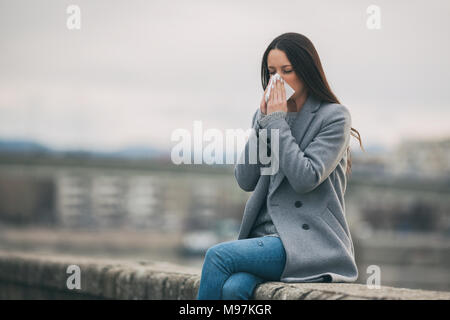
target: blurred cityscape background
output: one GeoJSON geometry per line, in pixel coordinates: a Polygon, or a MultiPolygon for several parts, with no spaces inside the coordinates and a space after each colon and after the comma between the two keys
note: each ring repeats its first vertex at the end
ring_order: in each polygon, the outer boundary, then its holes
{"type": "MultiPolygon", "coordinates": [[[[202,120],[205,129],[247,128],[263,94],[259,79],[262,54],[271,40],[281,33],[292,31],[306,34],[316,46],[333,90],[352,113],[352,125],[360,132],[366,152],[361,152],[355,138],[351,138],[353,166],[346,194],[346,215],[352,234],[359,273],[358,283],[366,283],[368,265],[378,265],[381,270],[381,285],[438,290],[450,290],[450,96],[450,37],[449,2],[378,1],[381,12],[381,30],[369,30],[366,23],[368,2],[334,1],[280,1],[276,3],[261,1],[215,3],[204,1],[184,2],[132,1],[77,1],[81,11],[81,30],[68,30],[66,25],[68,1],[0,1],[0,230],[0,249],[85,255],[140,260],[162,260],[201,268],[206,249],[219,242],[236,239],[245,204],[250,194],[241,190],[234,179],[233,165],[174,165],[170,158],[172,132],[179,127],[192,131],[193,120],[202,120]]],[[[241,150],[225,150],[236,156],[241,150]]]]}
{"type": "MultiPolygon", "coordinates": [[[[124,156],[51,152],[35,143],[1,143],[0,172],[0,248],[117,257],[128,259],[158,259],[201,268],[203,256],[207,248],[219,242],[236,239],[246,200],[251,194],[240,190],[234,178],[233,166],[182,165],[178,167],[172,164],[168,156],[129,159],[124,156]]],[[[408,142],[401,145],[392,153],[354,153],[353,171],[346,194],[347,217],[354,242],[360,275],[359,282],[365,283],[367,266],[375,264],[381,267],[382,284],[405,287],[449,290],[450,242],[450,140],[432,142],[408,142]]]]}

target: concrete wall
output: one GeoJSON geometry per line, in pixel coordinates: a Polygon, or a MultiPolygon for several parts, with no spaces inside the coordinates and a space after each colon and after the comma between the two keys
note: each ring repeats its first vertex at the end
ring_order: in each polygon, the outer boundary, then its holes
{"type": "MultiPolygon", "coordinates": [[[[171,299],[176,300],[195,299],[200,280],[199,270],[162,262],[142,261],[131,262],[83,257],[0,251],[0,299],[171,299]],[[68,289],[66,281],[71,275],[66,272],[69,265],[78,265],[81,272],[81,289],[68,289]]],[[[299,283],[291,284],[279,282],[267,282],[258,286],[255,291],[255,299],[304,299],[308,300],[327,299],[450,299],[450,292],[405,289],[383,286],[379,289],[369,289],[366,285],[342,283],[317,283],[311,284],[299,283]]]]}

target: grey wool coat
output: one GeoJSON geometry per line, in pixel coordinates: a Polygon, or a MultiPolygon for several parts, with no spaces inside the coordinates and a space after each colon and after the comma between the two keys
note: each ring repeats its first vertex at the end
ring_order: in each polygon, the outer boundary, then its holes
{"type": "MultiPolygon", "coordinates": [[[[322,277],[331,282],[355,282],[358,277],[358,270],[355,262],[353,242],[345,216],[345,205],[344,196],[346,188],[347,148],[350,140],[351,118],[349,111],[346,106],[320,101],[310,94],[290,126],[283,117],[274,117],[261,125],[258,119],[261,112],[259,107],[254,114],[252,124],[253,129],[241,155],[247,157],[245,163],[238,162],[234,168],[235,177],[239,186],[244,190],[252,193],[246,204],[239,232],[238,239],[248,238],[254,222],[263,204],[267,200],[267,208],[286,251],[286,263],[280,281],[285,282],[314,282],[322,277]],[[270,175],[262,175],[260,168],[266,166],[259,161],[252,164],[248,159],[250,138],[262,140],[260,129],[267,129],[269,138],[263,142],[270,146],[271,129],[279,129],[279,150],[278,155],[279,169],[272,177],[274,183],[270,184],[270,175]]],[[[278,156],[273,152],[271,160],[278,156]]]]}

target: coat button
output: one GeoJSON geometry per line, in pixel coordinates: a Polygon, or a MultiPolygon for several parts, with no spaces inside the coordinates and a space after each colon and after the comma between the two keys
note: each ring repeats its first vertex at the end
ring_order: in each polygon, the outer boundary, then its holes
{"type": "Polygon", "coordinates": [[[304,230],[308,230],[309,229],[309,225],[307,224],[303,224],[302,227],[304,230]]]}
{"type": "Polygon", "coordinates": [[[295,203],[295,207],[299,208],[300,207],[302,206],[302,202],[300,201],[296,201],[295,203]]]}

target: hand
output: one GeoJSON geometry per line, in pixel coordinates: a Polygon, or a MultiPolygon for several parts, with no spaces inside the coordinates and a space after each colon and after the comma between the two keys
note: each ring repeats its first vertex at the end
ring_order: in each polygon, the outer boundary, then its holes
{"type": "MultiPolygon", "coordinates": [[[[267,111],[267,105],[265,99],[266,94],[269,88],[269,86],[268,84],[264,92],[260,105],[260,109],[262,114],[266,115],[267,111]]],[[[270,81],[269,82],[270,84],[270,81]]]]}
{"type": "Polygon", "coordinates": [[[278,81],[274,82],[274,86],[271,90],[269,97],[269,99],[267,105],[267,114],[270,114],[276,111],[282,111],[286,112],[288,111],[287,107],[286,94],[284,86],[284,80],[276,80],[278,81]]]}

